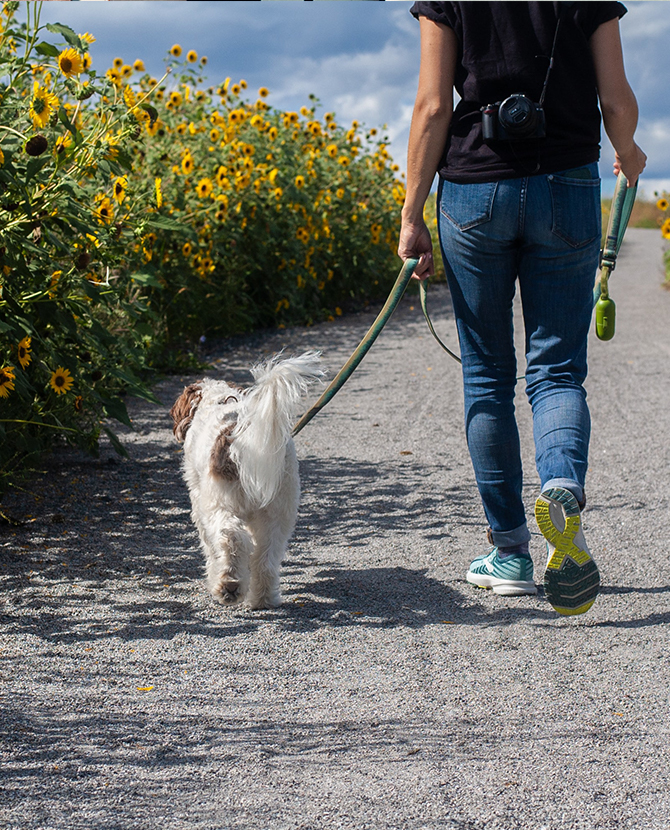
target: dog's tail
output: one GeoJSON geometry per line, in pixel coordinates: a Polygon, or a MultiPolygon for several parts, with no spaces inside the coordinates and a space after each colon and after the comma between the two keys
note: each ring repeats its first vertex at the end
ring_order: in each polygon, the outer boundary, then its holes
{"type": "Polygon", "coordinates": [[[275,496],[281,482],[285,459],[286,447],[290,439],[293,424],[300,411],[302,402],[311,384],[321,380],[325,374],[321,367],[320,352],[309,351],[299,356],[282,360],[280,354],[251,368],[256,382],[241,398],[237,425],[231,436],[230,454],[237,467],[243,489],[259,507],[267,505],[275,496]]]}

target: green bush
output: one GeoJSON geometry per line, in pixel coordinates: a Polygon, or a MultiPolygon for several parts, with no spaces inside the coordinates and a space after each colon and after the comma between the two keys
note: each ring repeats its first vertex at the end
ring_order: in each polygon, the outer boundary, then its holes
{"type": "MultiPolygon", "coordinates": [[[[93,70],[84,71],[90,38],[59,25],[45,27],[67,42],[62,48],[39,38],[45,34],[39,23],[40,4],[27,4],[29,23],[19,26],[13,21],[17,3],[5,3],[0,25],[0,57],[3,81],[0,87],[0,490],[19,466],[28,465],[60,436],[94,453],[104,417],[130,423],[121,395],[124,391],[154,399],[140,379],[147,353],[143,340],[152,330],[146,318],[146,300],[140,287],[118,266],[134,241],[141,205],[126,210],[112,221],[115,182],[124,180],[132,168],[128,146],[137,124],[109,79],[99,78],[93,70]]],[[[109,427],[104,428],[119,451],[123,450],[109,427]]]]}

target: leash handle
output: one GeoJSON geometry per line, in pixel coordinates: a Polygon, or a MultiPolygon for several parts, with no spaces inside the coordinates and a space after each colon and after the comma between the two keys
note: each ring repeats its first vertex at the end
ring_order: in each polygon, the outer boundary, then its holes
{"type": "Polygon", "coordinates": [[[410,258],[405,261],[386,301],[377,317],[353,353],[314,405],[302,416],[293,429],[292,436],[297,435],[310,420],[330,401],[351,375],[365,356],[397,306],[405,291],[419,260],[415,258],[410,258]]]}
{"type": "MultiPolygon", "coordinates": [[[[607,289],[607,278],[616,265],[616,261],[632,211],[637,191],[637,183],[629,188],[626,178],[623,173],[619,173],[612,201],[605,240],[600,260],[600,267],[605,273],[602,287],[604,296],[607,289]]],[[[599,276],[594,289],[594,306],[601,295],[601,277],[599,276]]]]}
{"type": "Polygon", "coordinates": [[[616,261],[630,217],[637,191],[637,183],[630,187],[624,174],[619,172],[612,202],[605,240],[600,260],[600,273],[594,288],[593,299],[595,310],[596,334],[599,339],[605,341],[612,339],[615,332],[616,305],[609,295],[608,283],[609,278],[616,265],[616,261]]]}

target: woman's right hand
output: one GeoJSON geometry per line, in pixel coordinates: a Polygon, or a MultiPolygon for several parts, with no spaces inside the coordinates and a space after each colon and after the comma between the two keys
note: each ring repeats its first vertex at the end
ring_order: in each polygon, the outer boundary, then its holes
{"type": "Polygon", "coordinates": [[[418,258],[419,261],[412,276],[413,279],[423,280],[435,274],[434,268],[431,235],[424,221],[411,222],[403,218],[399,239],[398,254],[404,262],[409,258],[418,258]]]}

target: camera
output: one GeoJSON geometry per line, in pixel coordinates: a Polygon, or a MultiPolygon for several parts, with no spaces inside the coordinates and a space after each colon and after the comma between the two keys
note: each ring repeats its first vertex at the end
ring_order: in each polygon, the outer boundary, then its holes
{"type": "Polygon", "coordinates": [[[484,142],[488,143],[492,141],[512,141],[545,138],[545,114],[541,105],[533,102],[523,94],[512,94],[504,100],[481,108],[482,116],[482,133],[484,142]]]}

